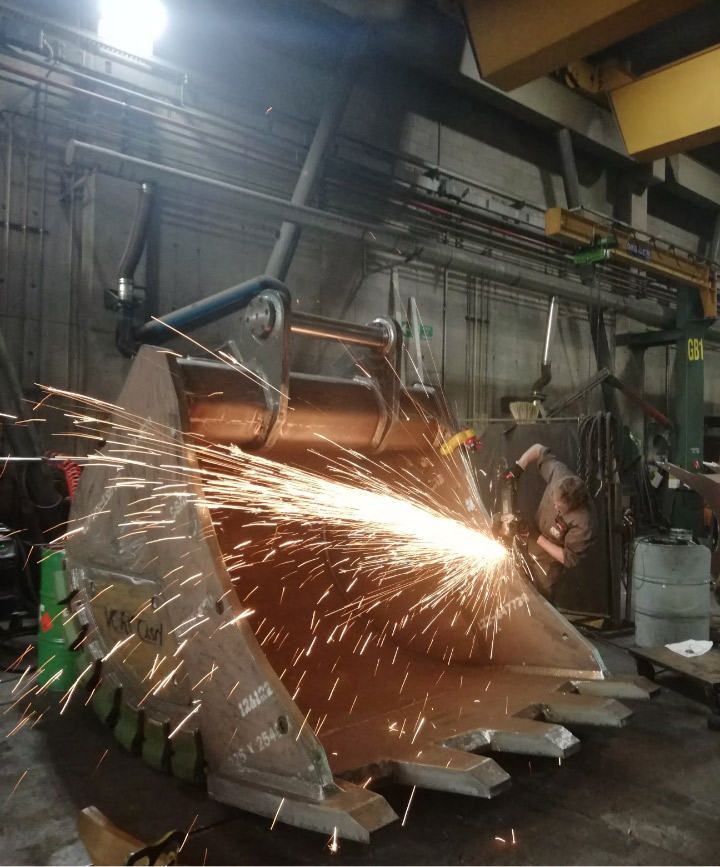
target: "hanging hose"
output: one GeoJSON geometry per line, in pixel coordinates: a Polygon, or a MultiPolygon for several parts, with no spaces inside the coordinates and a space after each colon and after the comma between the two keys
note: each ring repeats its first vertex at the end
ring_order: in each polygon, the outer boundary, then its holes
{"type": "Polygon", "coordinates": [[[135,353],[133,312],[136,304],[134,289],[134,275],[146,246],[155,192],[154,183],[143,182],[140,186],[137,208],[130,235],[118,269],[116,345],[121,354],[131,358],[135,353]]]}

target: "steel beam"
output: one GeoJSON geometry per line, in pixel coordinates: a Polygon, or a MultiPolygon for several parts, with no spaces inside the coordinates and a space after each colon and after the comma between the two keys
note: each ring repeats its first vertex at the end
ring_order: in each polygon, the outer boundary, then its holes
{"type": "Polygon", "coordinates": [[[664,346],[675,344],[681,339],[682,335],[680,331],[676,329],[665,329],[657,331],[633,332],[628,332],[620,334],[616,334],[615,341],[616,346],[620,347],[625,346],[635,349],[644,349],[659,346],[664,346]]]}
{"type": "Polygon", "coordinates": [[[667,185],[669,190],[676,195],[693,203],[705,206],[709,204],[720,205],[720,175],[706,166],[682,154],[677,154],[667,158],[666,163],[668,170],[667,185]]]}
{"type": "Polygon", "coordinates": [[[462,0],[470,36],[474,46],[483,78],[504,90],[510,90],[593,53],[699,4],[700,0],[670,0],[666,3],[655,0],[597,0],[591,3],[574,0],[462,0]]]}
{"type": "Polygon", "coordinates": [[[717,99],[717,82],[720,75],[720,45],[662,68],[611,92],[610,98],[628,154],[642,160],[656,159],[712,143],[720,139],[720,105],[717,99]]]}
{"type": "MultiPolygon", "coordinates": [[[[549,77],[537,79],[506,94],[481,79],[469,40],[463,50],[458,71],[460,82],[480,100],[539,128],[550,129],[566,126],[582,142],[584,149],[595,153],[605,159],[621,160],[627,166],[635,161],[628,155],[615,119],[609,110],[549,77]]],[[[706,206],[710,204],[720,205],[720,174],[682,153],[668,158],[668,175],[666,183],[673,194],[694,203],[706,206]]]]}
{"type": "Polygon", "coordinates": [[[581,191],[570,131],[566,128],[561,128],[557,134],[557,138],[560,151],[563,183],[567,206],[573,210],[582,207],[581,191]]]}
{"type": "MultiPolygon", "coordinates": [[[[358,64],[364,52],[367,41],[367,31],[363,28],[351,38],[335,83],[332,89],[308,151],[290,202],[296,205],[307,205],[315,194],[326,160],[341,124],[358,72],[358,64]]],[[[267,264],[266,274],[284,282],[286,278],[300,238],[301,228],[297,223],[284,222],[267,264]]]]}

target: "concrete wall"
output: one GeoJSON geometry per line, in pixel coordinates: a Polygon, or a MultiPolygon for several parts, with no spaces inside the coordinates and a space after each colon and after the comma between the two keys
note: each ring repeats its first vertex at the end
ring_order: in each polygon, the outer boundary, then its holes
{"type": "MultiPolygon", "coordinates": [[[[6,274],[0,268],[0,323],[29,395],[37,382],[84,391],[109,400],[115,397],[130,365],[114,348],[115,315],[107,304],[137,204],[135,184],[96,175],[84,180],[63,165],[64,146],[72,136],[289,198],[332,78],[326,69],[255,46],[250,57],[240,60],[243,85],[232,97],[198,86],[186,96],[191,103],[214,109],[226,122],[226,128],[207,129],[197,120],[185,120],[176,128],[79,95],[32,92],[0,81],[0,101],[6,109],[0,129],[1,190],[9,190],[3,215],[11,223],[2,240],[6,274]]],[[[444,378],[451,406],[461,420],[498,416],[503,395],[527,395],[539,372],[547,300],[454,273],[448,275],[446,310],[443,316],[444,273],[437,269],[380,259],[353,242],[305,230],[288,278],[297,307],[362,322],[388,312],[392,265],[403,300],[416,297],[424,324],[432,326],[432,337],[423,342],[423,361],[435,381],[444,378]]],[[[519,222],[541,219],[541,209],[565,203],[556,148],[551,135],[531,137],[518,122],[481,108],[471,118],[412,76],[379,79],[377,72],[358,79],[317,203],[378,221],[398,218],[397,198],[409,189],[394,182],[412,157],[490,189],[484,193],[488,211],[514,213],[519,222]],[[362,179],[373,176],[372,196],[362,179]]],[[[162,191],[152,249],[138,267],[137,283],[147,287],[148,300],[136,314],[163,313],[263,272],[279,225],[258,217],[231,198],[162,191]]],[[[586,311],[561,304],[558,329],[553,342],[553,380],[547,390],[550,405],[583,383],[597,370],[586,311]]],[[[579,164],[584,205],[609,213],[610,168],[581,154],[579,164]]],[[[665,396],[665,350],[651,350],[639,384],[662,409],[665,396]]],[[[342,352],[298,344],[295,364],[302,369],[339,368],[347,361],[342,352]]],[[[649,220],[649,229],[696,250],[703,240],[682,225],[672,225],[664,215],[649,220]]],[[[706,397],[709,412],[720,404],[717,352],[708,350],[706,397]]],[[[230,336],[230,322],[207,328],[198,337],[214,347],[230,336]]],[[[618,354],[618,372],[638,376],[626,351],[618,354]]],[[[593,393],[575,411],[597,410],[599,393],[593,393]]]]}

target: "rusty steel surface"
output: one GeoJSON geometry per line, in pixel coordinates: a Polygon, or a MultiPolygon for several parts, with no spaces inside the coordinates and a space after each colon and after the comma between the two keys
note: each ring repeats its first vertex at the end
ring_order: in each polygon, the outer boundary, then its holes
{"type": "Polygon", "coordinates": [[[651,688],[641,679],[610,679],[596,650],[511,567],[498,587],[479,607],[463,596],[449,596],[441,607],[419,605],[433,578],[422,562],[412,569],[408,586],[369,609],[365,600],[378,590],[377,569],[347,571],[356,543],[351,530],[288,522],[279,538],[277,527],[248,508],[211,513],[203,490],[203,442],[224,442],[251,449],[278,467],[294,467],[329,479],[350,453],[360,462],[353,469],[379,483],[409,478],[448,514],[486,530],[486,518],[462,455],[440,456],[440,448],[451,433],[435,393],[385,385],[375,379],[339,380],[279,373],[277,392],[218,363],[180,359],[148,346],[139,352],[122,393],[102,454],[109,460],[86,471],[73,504],[75,528],[67,543],[69,631],[76,639],[81,688],[91,692],[91,703],[125,746],[159,768],[206,781],[211,797],[291,824],[359,840],[398,817],[373,786],[384,779],[489,798],[505,790],[511,779],[489,755],[493,750],[562,757],[575,752],[580,742],[565,726],[575,723],[623,726],[631,712],[615,699],[648,697],[651,688]],[[301,539],[278,556],[282,538],[301,539]],[[122,472],[111,460],[121,454],[122,472]]]}

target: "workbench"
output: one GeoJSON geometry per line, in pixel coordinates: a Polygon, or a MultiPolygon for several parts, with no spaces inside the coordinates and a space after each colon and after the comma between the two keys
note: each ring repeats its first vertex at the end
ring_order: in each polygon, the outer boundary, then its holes
{"type": "Polygon", "coordinates": [[[714,730],[720,730],[720,649],[714,648],[704,654],[693,657],[687,657],[669,650],[665,647],[648,648],[630,647],[629,651],[635,659],[638,674],[654,681],[657,674],[672,672],[700,687],[703,691],[706,702],[711,712],[708,722],[708,727],[714,730]]]}

